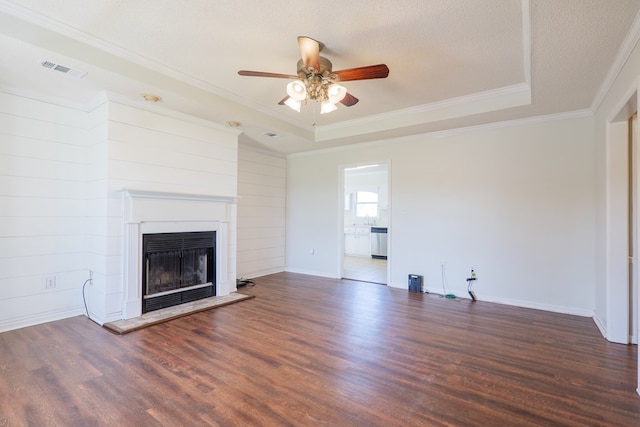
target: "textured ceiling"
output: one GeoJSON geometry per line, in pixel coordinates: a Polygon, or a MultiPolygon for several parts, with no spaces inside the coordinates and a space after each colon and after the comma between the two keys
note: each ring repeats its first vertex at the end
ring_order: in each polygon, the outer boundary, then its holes
{"type": "Polygon", "coordinates": [[[418,0],[325,2],[170,0],[0,0],[0,44],[5,58],[0,64],[0,87],[12,92],[88,108],[102,90],[119,100],[142,103],[140,93],[153,92],[164,98],[157,107],[183,112],[223,124],[230,120],[240,121],[243,142],[284,153],[289,153],[505,120],[588,109],[594,104],[620,49],[633,26],[640,6],[640,0],[561,0],[418,0]],[[384,63],[391,69],[387,79],[343,83],[361,102],[325,115],[318,115],[318,105],[310,103],[299,113],[276,103],[284,97],[287,80],[237,76],[240,68],[294,75],[300,55],[295,37],[303,34],[326,44],[321,54],[332,61],[334,70],[384,63]],[[40,57],[89,72],[80,80],[39,67],[40,57]],[[279,134],[278,138],[265,137],[265,131],[279,134]]]}

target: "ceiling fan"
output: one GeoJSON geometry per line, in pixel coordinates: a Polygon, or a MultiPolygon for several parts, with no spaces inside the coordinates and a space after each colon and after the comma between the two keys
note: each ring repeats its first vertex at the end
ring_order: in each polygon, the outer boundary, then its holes
{"type": "Polygon", "coordinates": [[[302,58],[297,63],[297,75],[292,75],[257,71],[241,70],[237,73],[242,76],[267,77],[289,79],[293,80],[287,86],[287,96],[277,104],[286,105],[299,112],[301,104],[310,100],[319,102],[321,106],[321,114],[337,110],[336,104],[339,102],[348,107],[355,105],[360,100],[347,92],[346,88],[336,82],[383,78],[387,78],[390,69],[384,64],[366,66],[336,71],[332,71],[332,64],[327,58],[320,56],[320,52],[324,48],[324,44],[308,37],[301,36],[297,38],[302,58]]]}

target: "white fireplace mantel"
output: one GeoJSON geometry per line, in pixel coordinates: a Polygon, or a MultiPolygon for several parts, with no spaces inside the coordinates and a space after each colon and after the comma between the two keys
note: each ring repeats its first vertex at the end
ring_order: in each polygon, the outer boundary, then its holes
{"type": "Polygon", "coordinates": [[[181,232],[216,231],[216,296],[226,295],[235,290],[234,269],[229,268],[229,255],[233,249],[229,237],[236,198],[201,195],[162,193],[126,190],[121,193],[123,198],[124,240],[124,254],[123,259],[124,283],[123,320],[142,315],[142,234],[181,232]]]}

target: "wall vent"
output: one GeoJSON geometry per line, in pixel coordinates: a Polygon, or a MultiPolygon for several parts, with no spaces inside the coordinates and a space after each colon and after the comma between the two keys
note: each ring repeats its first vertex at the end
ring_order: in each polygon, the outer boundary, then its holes
{"type": "Polygon", "coordinates": [[[78,78],[83,78],[88,72],[80,70],[75,69],[50,61],[44,59],[40,59],[40,64],[45,68],[61,72],[72,76],[78,78]]]}

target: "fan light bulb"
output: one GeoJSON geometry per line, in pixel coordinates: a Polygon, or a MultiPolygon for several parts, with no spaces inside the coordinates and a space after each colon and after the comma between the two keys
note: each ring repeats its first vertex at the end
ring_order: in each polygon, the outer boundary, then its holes
{"type": "Polygon", "coordinates": [[[307,95],[305,84],[301,80],[297,80],[290,82],[287,86],[287,93],[293,100],[298,101],[302,101],[306,99],[307,95]]]}
{"type": "Polygon", "coordinates": [[[288,106],[292,109],[298,112],[300,112],[301,106],[301,102],[296,100],[291,97],[284,102],[284,104],[288,106]]]}
{"type": "Polygon", "coordinates": [[[336,110],[337,108],[334,103],[328,102],[322,102],[321,105],[321,109],[320,113],[323,114],[329,113],[336,110]]]}
{"type": "Polygon", "coordinates": [[[328,92],[327,92],[330,103],[335,104],[343,100],[347,93],[346,88],[340,85],[336,84],[329,85],[328,92]]]}

